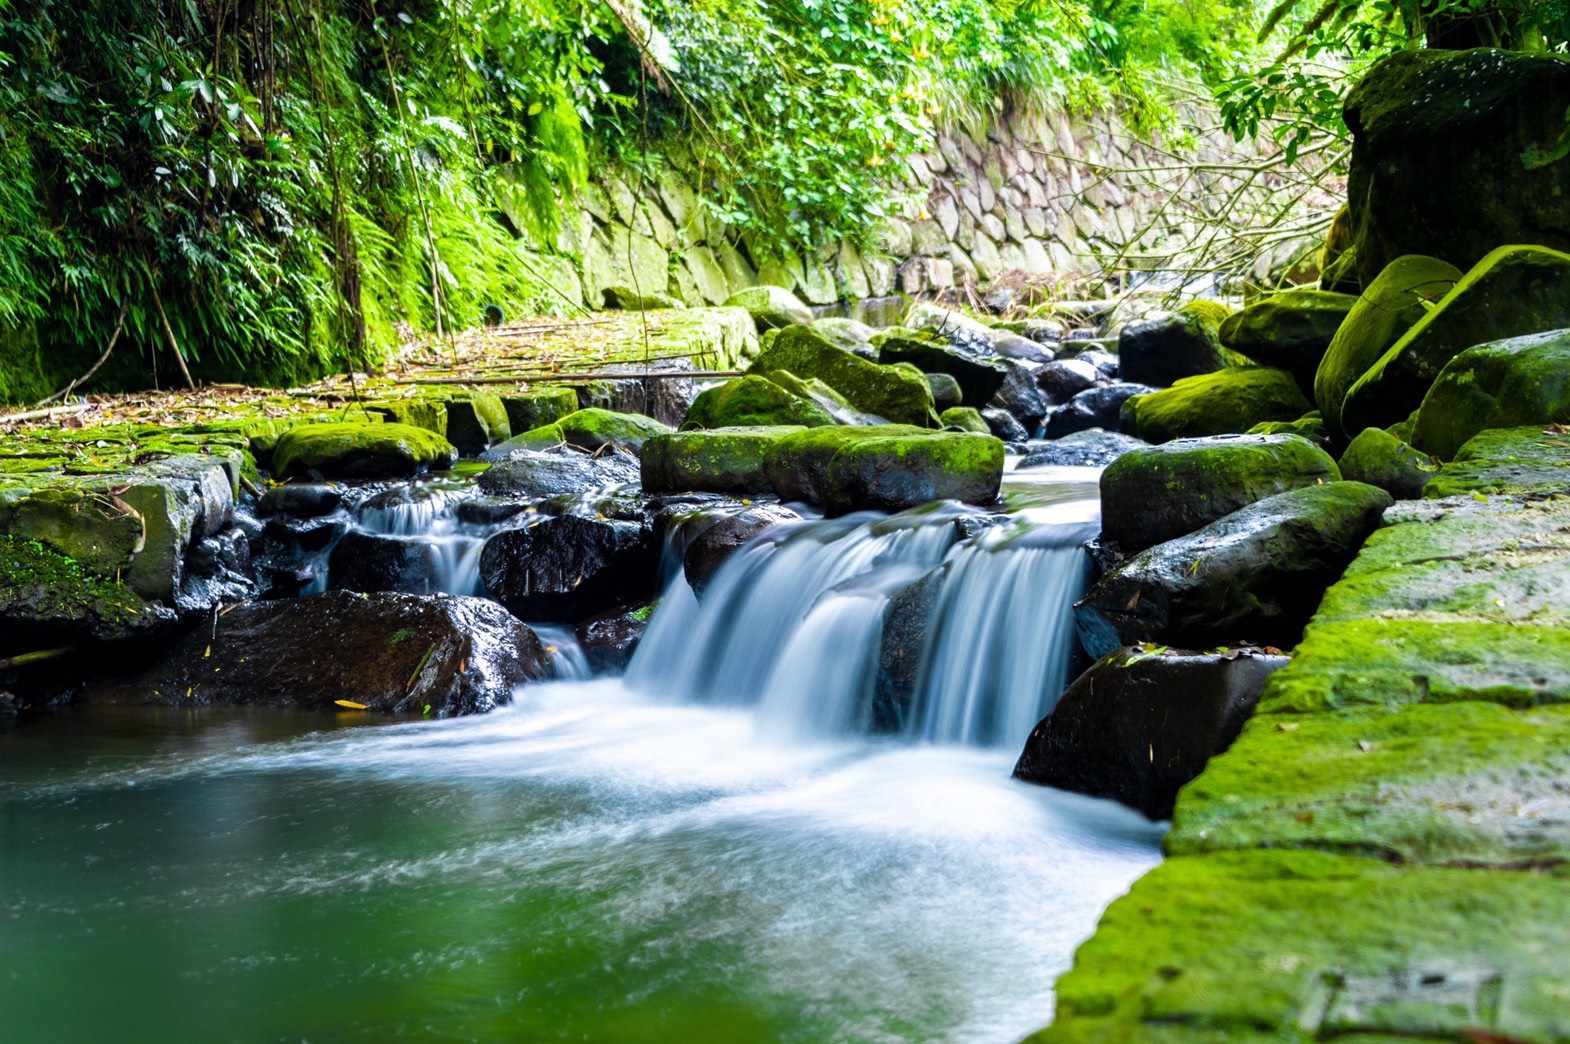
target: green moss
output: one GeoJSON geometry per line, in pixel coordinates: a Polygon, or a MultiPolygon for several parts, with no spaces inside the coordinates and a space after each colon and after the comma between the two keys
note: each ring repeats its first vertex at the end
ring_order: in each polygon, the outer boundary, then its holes
{"type": "Polygon", "coordinates": [[[555,423],[579,409],[576,391],[569,387],[554,386],[509,393],[502,395],[502,402],[511,432],[521,433],[555,423]]]}
{"type": "Polygon", "coordinates": [[[1219,329],[1220,325],[1234,314],[1233,310],[1221,302],[1213,299],[1196,299],[1185,303],[1177,310],[1181,313],[1193,316],[1201,322],[1219,329]]]}
{"type": "Polygon", "coordinates": [[[1439,471],[1439,464],[1431,457],[1416,450],[1389,432],[1375,428],[1366,428],[1350,442],[1339,463],[1344,477],[1378,486],[1399,499],[1412,499],[1422,496],[1425,485],[1439,471]]]}
{"type": "Polygon", "coordinates": [[[740,289],[724,302],[725,306],[745,309],[761,330],[781,328],[798,323],[810,323],[813,317],[810,309],[788,289],[766,284],[740,289]]]}
{"type": "Polygon", "coordinates": [[[1164,442],[1179,438],[1245,432],[1261,422],[1295,420],[1312,409],[1290,374],[1283,370],[1264,368],[1238,368],[1183,378],[1167,389],[1129,399],[1123,409],[1123,428],[1150,442],[1164,442]]]}
{"type": "Polygon", "coordinates": [[[595,408],[589,408],[573,412],[556,423],[566,442],[579,448],[593,451],[609,445],[624,449],[635,450],[650,436],[670,432],[671,427],[647,416],[595,408]]]}
{"type": "Polygon", "coordinates": [[[957,406],[943,411],[940,415],[940,420],[945,428],[956,428],[963,431],[987,435],[991,434],[990,427],[977,409],[971,407],[957,406]]]}
{"type": "Polygon", "coordinates": [[[1290,371],[1304,390],[1312,390],[1316,372],[1332,340],[1359,298],[1351,295],[1321,290],[1289,290],[1263,298],[1228,318],[1220,327],[1221,342],[1229,349],[1265,365],[1279,367],[1290,371]]]}
{"type": "Polygon", "coordinates": [[[425,429],[446,438],[448,418],[445,403],[422,396],[404,399],[379,401],[368,404],[368,409],[392,422],[425,429]]]}
{"type": "Polygon", "coordinates": [[[10,633],[3,637],[11,640],[18,630],[39,632],[45,641],[55,637],[116,639],[171,620],[172,613],[149,604],[123,583],[87,572],[79,562],[35,540],[20,539],[12,535],[0,535],[0,621],[10,633]]]}
{"type": "Polygon", "coordinates": [[[1470,438],[1484,430],[1570,422],[1570,332],[1556,331],[1476,345],[1459,353],[1444,366],[1419,407],[1413,434],[1414,445],[1444,461],[1452,458],[1470,438]]]}
{"type": "Polygon", "coordinates": [[[1521,428],[1489,430],[1478,433],[1457,451],[1452,461],[1442,466],[1425,487],[1423,496],[1431,498],[1486,494],[1507,491],[1528,494],[1550,494],[1566,492],[1565,477],[1570,466],[1570,435],[1533,425],[1521,428]]]}
{"type": "Polygon", "coordinates": [[[414,476],[432,467],[447,467],[457,458],[456,449],[442,437],[424,429],[396,423],[350,423],[297,424],[280,437],[272,457],[272,471],[279,477],[307,474],[328,477],[382,478],[414,476]]]}
{"type": "Polygon", "coordinates": [[[732,427],[750,425],[798,425],[811,427],[835,424],[836,420],[826,409],[810,399],[794,393],[774,378],[785,371],[776,371],[768,376],[750,374],[704,391],[697,396],[681,424],[683,429],[732,427]]]}
{"type": "Polygon", "coordinates": [[[1006,448],[1000,440],[988,434],[935,432],[916,435],[889,435],[862,439],[845,444],[833,455],[823,476],[823,506],[833,514],[867,508],[897,512],[930,501],[949,499],[986,506],[997,500],[1006,448]]]}
{"type": "Polygon", "coordinates": [[[768,451],[783,438],[808,430],[800,425],[729,427],[656,435],[646,440],[642,448],[642,486],[648,492],[705,491],[735,493],[767,493],[772,487],[763,469],[763,461],[768,451]]]}
{"type": "Polygon", "coordinates": [[[807,326],[792,326],[781,330],[748,371],[760,375],[782,369],[803,378],[821,380],[860,411],[896,423],[906,423],[932,428],[940,426],[929,387],[918,370],[880,365],[839,350],[807,326]]]}

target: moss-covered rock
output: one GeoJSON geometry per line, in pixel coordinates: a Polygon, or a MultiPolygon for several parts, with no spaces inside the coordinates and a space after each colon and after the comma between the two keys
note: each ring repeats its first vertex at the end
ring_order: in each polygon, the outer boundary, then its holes
{"type": "Polygon", "coordinates": [[[1478,48],[1469,50],[1411,49],[1400,51],[1376,65],[1347,97],[1344,116],[1354,138],[1347,193],[1362,275],[1369,281],[1394,257],[1415,253],[1435,256],[1466,269],[1502,243],[1536,243],[1570,251],[1570,156],[1563,148],[1566,109],[1570,107],[1570,64],[1559,57],[1478,48]]]}
{"type": "Polygon", "coordinates": [[[1223,347],[1219,331],[1230,311],[1215,301],[1192,301],[1167,316],[1128,323],[1119,334],[1118,353],[1121,379],[1157,386],[1171,385],[1182,378],[1216,371],[1248,362],[1223,347]]]}
{"type": "Polygon", "coordinates": [[[724,307],[744,308],[754,321],[759,331],[782,328],[794,324],[808,324],[814,320],[810,308],[789,290],[778,286],[764,284],[743,289],[733,294],[724,302],[724,307]]]}
{"type": "Polygon", "coordinates": [[[1289,421],[1301,417],[1312,408],[1290,374],[1283,370],[1268,368],[1243,368],[1184,378],[1170,388],[1130,398],[1122,405],[1121,430],[1151,442],[1165,442],[1171,439],[1245,432],[1262,421],[1289,421]]]}
{"type": "Polygon", "coordinates": [[[960,404],[978,408],[987,405],[1003,383],[1009,372],[989,352],[985,355],[959,348],[932,334],[915,335],[884,333],[872,338],[879,351],[879,361],[885,364],[908,363],[925,374],[946,374],[958,383],[961,394],[960,404]]]}
{"type": "Polygon", "coordinates": [[[1332,340],[1358,299],[1353,295],[1310,289],[1285,291],[1265,298],[1230,316],[1220,327],[1221,342],[1229,349],[1267,366],[1279,367],[1292,374],[1306,394],[1312,394],[1316,372],[1332,340]]]}
{"type": "Polygon", "coordinates": [[[963,392],[957,380],[946,373],[925,373],[924,376],[933,395],[934,407],[941,415],[944,411],[960,406],[964,398],[963,392]]]}
{"type": "Polygon", "coordinates": [[[795,394],[774,380],[760,374],[749,374],[700,393],[683,420],[682,429],[734,427],[752,425],[796,425],[812,427],[838,423],[829,411],[811,399],[795,394]]]}
{"type": "Polygon", "coordinates": [[[559,386],[544,386],[524,391],[512,392],[501,395],[510,430],[515,433],[522,433],[555,423],[579,409],[577,394],[572,388],[559,386]]]}
{"type": "Polygon", "coordinates": [[[1075,608],[1081,642],[1092,655],[1101,656],[1121,646],[1148,642],[1204,648],[1246,639],[1285,647],[1294,643],[1328,585],[1341,573],[1392,500],[1386,492],[1360,483],[1333,482],[1296,489],[1253,503],[1187,536],[1152,547],[1105,575],[1075,608]]]}
{"type": "Polygon", "coordinates": [[[492,448],[486,456],[491,459],[499,459],[518,449],[540,450],[564,444],[592,452],[607,446],[634,452],[652,435],[670,432],[669,426],[646,416],[591,407],[575,411],[556,422],[523,433],[492,448]]]}
{"type": "Polygon", "coordinates": [[[954,429],[981,434],[992,434],[991,428],[979,410],[972,407],[957,406],[944,410],[940,415],[940,420],[946,429],[954,429]]]}
{"type": "Polygon", "coordinates": [[[508,412],[500,396],[496,393],[476,390],[459,393],[448,397],[444,404],[447,412],[446,437],[465,456],[478,455],[491,446],[505,441],[512,436],[508,412]]]}
{"type": "Polygon", "coordinates": [[[1314,395],[1331,439],[1340,446],[1357,432],[1343,430],[1341,418],[1342,402],[1357,380],[1426,315],[1432,305],[1444,297],[1462,277],[1459,269],[1436,258],[1413,255],[1396,258],[1369,284],[1332,339],[1314,377],[1314,395]]]}
{"type": "Polygon", "coordinates": [[[645,441],[641,449],[643,489],[648,493],[699,491],[746,494],[769,492],[773,487],[762,467],[766,454],[781,438],[807,430],[801,425],[776,425],[772,426],[721,427],[656,435],[645,441]]]}
{"type": "Polygon", "coordinates": [[[1249,504],[1300,487],[1337,481],[1341,476],[1333,459],[1324,451],[1295,435],[1235,435],[1173,441],[1162,445],[1133,449],[1113,461],[1101,475],[1102,539],[1124,554],[1134,554],[1154,545],[1191,533],[1249,504]]]}
{"type": "Polygon", "coordinates": [[[1570,326],[1570,254],[1533,246],[1506,246],[1489,253],[1461,278],[1443,299],[1363,373],[1350,388],[1341,407],[1341,427],[1347,431],[1359,431],[1366,426],[1388,426],[1416,409],[1442,368],[1454,357],[1473,345],[1570,326]]]}
{"type": "Polygon", "coordinates": [[[829,316],[813,320],[811,324],[812,329],[834,346],[848,352],[875,361],[878,352],[871,342],[875,331],[865,323],[845,317],[829,316]]]}
{"type": "Polygon", "coordinates": [[[1493,492],[1507,492],[1545,494],[1564,493],[1570,468],[1570,435],[1537,424],[1520,428],[1484,430],[1464,444],[1451,461],[1443,465],[1424,488],[1424,497],[1443,498],[1461,494],[1482,495],[1493,492]]]}
{"type": "Polygon", "coordinates": [[[175,622],[172,610],[145,600],[123,583],[86,571],[81,563],[38,542],[0,534],[0,654],[24,653],[40,646],[57,646],[91,640],[114,641],[149,635],[175,622]]]}
{"type": "Polygon", "coordinates": [[[1338,463],[1344,478],[1373,485],[1385,490],[1398,500],[1420,498],[1429,480],[1434,477],[1440,464],[1430,456],[1417,450],[1385,430],[1368,427],[1350,443],[1338,463]]]}
{"type": "Polygon", "coordinates": [[[1472,436],[1486,429],[1511,428],[1534,424],[1547,425],[1570,421],[1570,329],[1481,344],[1465,350],[1447,363],[1423,400],[1412,432],[1415,446],[1444,460],[1450,459],[1472,436]]]}
{"type": "Polygon", "coordinates": [[[845,426],[812,429],[778,440],[765,456],[764,469],[781,500],[807,502],[837,513],[864,508],[899,510],[937,499],[955,499],[984,505],[995,501],[1000,487],[1004,448],[999,439],[972,433],[935,432],[912,426],[883,425],[879,426],[845,426]]]}
{"type": "Polygon", "coordinates": [[[844,397],[855,409],[894,423],[907,423],[925,427],[939,427],[930,389],[918,370],[899,366],[885,366],[867,361],[836,348],[807,326],[792,326],[782,329],[749,369],[752,374],[765,375],[777,370],[784,370],[803,378],[820,380],[844,397]]]}
{"type": "Polygon", "coordinates": [[[1258,423],[1248,430],[1245,434],[1264,435],[1293,434],[1303,438],[1317,445],[1324,445],[1328,442],[1323,420],[1318,411],[1312,411],[1293,421],[1267,421],[1258,423]]]}
{"type": "Polygon", "coordinates": [[[367,410],[392,422],[425,429],[446,438],[448,419],[446,404],[440,400],[421,396],[413,396],[408,398],[380,400],[367,404],[367,410]]]}
{"type": "Polygon", "coordinates": [[[685,308],[684,302],[670,295],[648,290],[640,291],[632,286],[623,284],[612,284],[604,288],[604,299],[609,307],[626,311],[653,311],[685,308]]]}
{"type": "Polygon", "coordinates": [[[414,476],[434,467],[446,467],[457,459],[457,451],[444,438],[424,429],[396,423],[379,424],[344,422],[296,425],[280,436],[272,456],[272,471],[277,477],[307,476],[319,478],[393,478],[414,476]]]}

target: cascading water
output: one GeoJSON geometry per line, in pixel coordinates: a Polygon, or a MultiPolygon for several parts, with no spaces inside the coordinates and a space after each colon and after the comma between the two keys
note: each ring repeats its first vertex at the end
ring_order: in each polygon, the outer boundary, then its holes
{"type": "Polygon", "coordinates": [[[473,595],[483,593],[478,561],[487,535],[486,528],[460,522],[456,514],[456,506],[462,498],[461,491],[428,484],[413,484],[394,488],[362,505],[356,521],[362,533],[395,539],[408,544],[420,560],[429,588],[416,593],[445,593],[459,595],[473,595]]]}

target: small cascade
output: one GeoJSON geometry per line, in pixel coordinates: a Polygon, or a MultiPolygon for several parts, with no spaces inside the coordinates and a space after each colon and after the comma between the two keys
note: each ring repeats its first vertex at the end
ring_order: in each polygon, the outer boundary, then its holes
{"type": "Polygon", "coordinates": [[[458,521],[456,510],[465,490],[440,487],[431,483],[415,483],[393,487],[375,496],[359,507],[356,519],[360,532],[407,542],[421,562],[422,593],[444,593],[458,595],[476,595],[484,593],[479,571],[480,556],[488,533],[458,521]]]}
{"type": "Polygon", "coordinates": [[[531,627],[549,655],[556,680],[569,681],[587,680],[593,676],[586,654],[571,629],[564,626],[535,624],[531,627]]]}

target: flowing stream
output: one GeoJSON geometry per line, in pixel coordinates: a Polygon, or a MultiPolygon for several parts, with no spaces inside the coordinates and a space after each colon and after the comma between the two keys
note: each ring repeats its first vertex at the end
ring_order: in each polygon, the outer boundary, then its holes
{"type": "Polygon", "coordinates": [[[0,735],[0,948],[8,999],[0,1039],[82,1040],[417,1038],[634,1041],[1011,1040],[1049,1020],[1052,982],[1106,904],[1156,860],[1160,829],[1120,806],[1014,782],[1008,776],[1024,735],[1060,692],[1069,664],[1068,604],[1083,580],[1082,538],[1094,526],[1093,471],[1011,479],[1011,520],[975,531],[940,513],[807,522],[768,534],[726,563],[701,602],[675,577],[625,678],[593,678],[566,632],[547,631],[563,680],[522,690],[516,705],[478,718],[394,724],[271,711],[85,708],[0,735]],[[933,577],[926,644],[901,711],[872,732],[884,614],[920,578],[933,577]]]}

